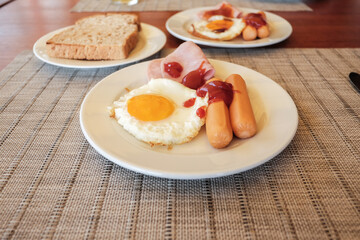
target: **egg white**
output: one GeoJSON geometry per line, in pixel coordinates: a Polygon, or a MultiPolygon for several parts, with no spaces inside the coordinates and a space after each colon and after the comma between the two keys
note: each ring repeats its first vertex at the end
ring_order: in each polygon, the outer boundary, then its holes
{"type": "Polygon", "coordinates": [[[233,25],[228,29],[223,32],[215,32],[208,28],[207,24],[212,21],[225,19],[224,18],[224,16],[216,15],[217,16],[213,16],[206,21],[206,20],[195,22],[191,25],[189,31],[191,32],[195,32],[207,38],[213,39],[216,40],[231,40],[235,38],[240,35],[242,31],[245,27],[245,23],[241,19],[235,18],[228,18],[226,19],[231,19],[233,21],[233,25]]]}
{"type": "Polygon", "coordinates": [[[205,122],[205,118],[198,117],[196,113],[197,109],[203,106],[207,107],[208,103],[208,97],[201,98],[196,95],[196,91],[186,87],[180,83],[169,79],[162,78],[158,79],[153,79],[139,88],[135,89],[123,96],[117,101],[113,103],[112,111],[114,111],[117,122],[127,131],[138,139],[153,145],[167,145],[180,144],[191,141],[198,133],[205,122]],[[168,117],[159,121],[141,121],[130,115],[127,109],[127,104],[128,100],[135,96],[142,95],[144,94],[152,94],[159,95],[168,99],[174,103],[175,109],[173,113],[168,117]],[[183,106],[183,103],[192,98],[196,98],[195,104],[191,107],[187,108],[183,106]]]}

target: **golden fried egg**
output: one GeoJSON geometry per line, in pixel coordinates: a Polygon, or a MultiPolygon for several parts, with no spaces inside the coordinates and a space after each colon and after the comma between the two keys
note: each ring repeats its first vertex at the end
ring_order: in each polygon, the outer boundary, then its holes
{"type": "Polygon", "coordinates": [[[245,23],[241,19],[235,18],[230,18],[218,15],[213,16],[207,20],[198,21],[193,23],[190,27],[189,32],[197,36],[217,40],[231,40],[235,38],[240,35],[242,31],[245,27],[245,23]]]}
{"type": "Polygon", "coordinates": [[[151,80],[145,85],[131,91],[114,102],[112,109],[119,124],[127,131],[138,139],[153,145],[165,145],[180,144],[191,141],[198,133],[205,122],[205,117],[198,113],[206,110],[208,103],[208,97],[201,98],[196,95],[196,91],[186,87],[180,83],[169,79],[161,78],[151,80]]]}

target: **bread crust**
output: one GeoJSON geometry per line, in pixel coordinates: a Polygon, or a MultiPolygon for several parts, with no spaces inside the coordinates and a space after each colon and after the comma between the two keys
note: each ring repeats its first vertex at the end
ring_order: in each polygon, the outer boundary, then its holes
{"type": "Polygon", "coordinates": [[[83,17],[79,19],[74,23],[77,24],[82,24],[80,23],[87,19],[99,16],[111,16],[118,15],[116,16],[124,15],[133,17],[133,21],[129,22],[132,24],[136,24],[138,27],[138,31],[141,31],[141,24],[138,15],[134,13],[98,13],[90,16],[84,17],[83,17]]]}
{"type": "MultiPolygon", "coordinates": [[[[58,36],[66,31],[66,30],[57,34],[50,39],[46,43],[46,50],[47,54],[51,57],[58,58],[75,59],[84,60],[115,60],[124,59],[128,57],[130,53],[135,47],[137,44],[139,37],[138,31],[139,27],[136,28],[132,27],[133,31],[126,34],[121,44],[97,44],[65,43],[56,40],[58,36]]],[[[103,15],[107,16],[112,15],[131,15],[129,14],[111,14],[99,14],[88,17],[78,20],[72,30],[76,30],[77,26],[85,21],[90,18],[103,15]]],[[[129,23],[134,25],[140,26],[137,15],[131,14],[134,18],[134,23],[129,23]]]]}
{"type": "Polygon", "coordinates": [[[62,58],[84,60],[115,60],[124,59],[128,57],[131,51],[136,45],[138,41],[138,33],[134,31],[128,38],[125,45],[92,45],[70,44],[58,43],[50,41],[47,42],[46,47],[47,54],[51,57],[58,58],[62,58]]]}

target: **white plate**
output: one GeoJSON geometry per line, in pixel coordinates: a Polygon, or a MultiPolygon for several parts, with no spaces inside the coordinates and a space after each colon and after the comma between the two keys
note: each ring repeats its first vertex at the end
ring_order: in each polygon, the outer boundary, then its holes
{"type": "MultiPolygon", "coordinates": [[[[286,39],[291,35],[292,31],[292,27],[288,21],[281,17],[273,13],[265,12],[267,17],[267,21],[269,25],[270,29],[270,36],[266,38],[253,40],[254,41],[245,41],[240,37],[230,41],[222,41],[210,40],[197,37],[191,34],[187,31],[193,22],[196,21],[196,17],[197,13],[204,10],[209,10],[214,8],[212,7],[203,7],[199,8],[195,8],[183,11],[176,14],[169,18],[166,23],[166,27],[169,32],[174,36],[180,39],[187,41],[192,41],[195,43],[214,47],[237,48],[243,48],[258,47],[270,45],[275,44],[282,41],[286,39]]],[[[246,8],[238,8],[244,12],[259,12],[259,10],[252,9],[246,8]]]]}
{"type": "Polygon", "coordinates": [[[204,127],[196,138],[187,144],[176,145],[170,150],[165,147],[151,147],[147,144],[140,141],[125,131],[114,119],[109,117],[106,106],[111,106],[114,100],[126,93],[125,88],[133,89],[147,83],[146,73],[148,62],[144,62],[119,70],[100,81],[87,95],[82,104],[80,112],[80,120],[81,128],[87,140],[100,154],[117,164],[128,169],[145,174],[160,177],[178,179],[198,179],[224,176],[248,170],[266,162],[281,152],[291,141],[297,129],[298,121],[297,109],[293,101],[286,91],[273,81],[260,73],[242,66],[217,60],[210,60],[217,72],[216,77],[224,78],[233,73],[241,74],[247,83],[249,93],[256,119],[259,131],[254,137],[244,140],[234,138],[229,146],[220,150],[212,148],[208,142],[204,127]]]}
{"type": "Polygon", "coordinates": [[[58,66],[72,68],[97,68],[117,66],[132,63],[143,59],[148,57],[162,49],[166,42],[166,37],[164,33],[159,29],[149,24],[141,23],[141,30],[139,33],[139,40],[135,48],[133,49],[128,58],[121,60],[108,60],[100,61],[78,60],[55,58],[49,57],[46,53],[46,41],[54,35],[70,27],[66,27],[52,32],[47,34],[42,37],[34,44],[33,49],[34,54],[41,60],[47,63],[58,66]]]}

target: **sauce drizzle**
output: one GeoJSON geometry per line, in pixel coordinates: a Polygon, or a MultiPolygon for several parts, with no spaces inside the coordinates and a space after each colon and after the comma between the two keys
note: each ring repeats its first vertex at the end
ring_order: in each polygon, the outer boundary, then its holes
{"type": "Polygon", "coordinates": [[[204,77],[206,72],[204,71],[207,70],[202,68],[205,61],[203,61],[199,67],[199,68],[190,72],[186,75],[184,77],[182,80],[182,84],[187,87],[193,89],[197,89],[202,86],[205,82],[204,77]]]}
{"type": "Polygon", "coordinates": [[[183,71],[183,67],[177,62],[167,62],[169,63],[164,63],[164,69],[166,73],[168,73],[171,77],[176,78],[180,76],[182,71],[183,71]]]}
{"type": "Polygon", "coordinates": [[[191,107],[195,104],[196,98],[191,98],[189,99],[183,103],[183,105],[184,107],[189,108],[191,107]]]}
{"type": "Polygon", "coordinates": [[[203,118],[207,115],[206,114],[205,108],[207,107],[203,106],[199,108],[198,108],[196,112],[197,116],[201,118],[203,118]]]}
{"type": "Polygon", "coordinates": [[[212,81],[199,88],[196,93],[200,97],[205,97],[208,92],[209,96],[209,102],[208,100],[209,105],[214,102],[223,100],[228,107],[231,103],[233,98],[233,86],[229,83],[228,83],[221,81],[212,81]]]}
{"type": "Polygon", "coordinates": [[[245,23],[254,27],[257,29],[261,27],[262,26],[267,24],[265,19],[264,19],[262,14],[260,13],[248,13],[244,18],[245,23]]]}

